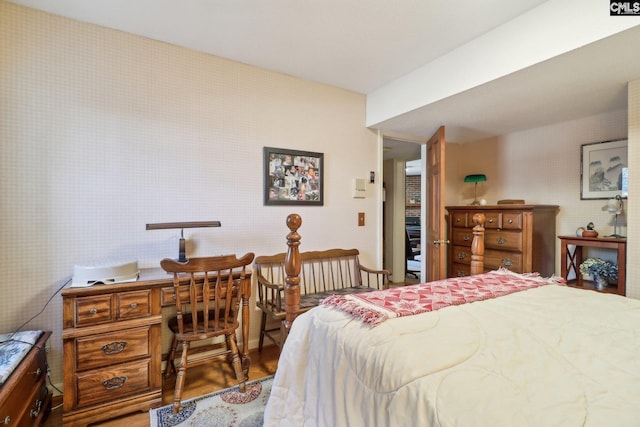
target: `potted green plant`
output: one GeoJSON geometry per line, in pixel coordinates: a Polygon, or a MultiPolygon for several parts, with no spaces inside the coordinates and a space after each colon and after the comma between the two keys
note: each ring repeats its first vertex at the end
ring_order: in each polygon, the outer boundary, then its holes
{"type": "Polygon", "coordinates": [[[580,272],[585,276],[590,275],[596,283],[599,290],[607,287],[608,283],[616,282],[618,278],[618,266],[608,261],[598,258],[587,258],[580,266],[580,272]]]}

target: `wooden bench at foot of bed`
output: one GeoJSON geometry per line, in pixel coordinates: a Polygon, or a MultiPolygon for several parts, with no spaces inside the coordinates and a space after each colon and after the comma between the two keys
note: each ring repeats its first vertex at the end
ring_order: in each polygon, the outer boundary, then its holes
{"type": "Polygon", "coordinates": [[[359,251],[355,249],[327,249],[329,250],[299,252],[300,236],[297,232],[302,220],[298,214],[290,214],[287,219],[287,224],[291,232],[287,237],[289,251],[270,256],[257,256],[255,262],[255,267],[258,286],[257,307],[262,310],[261,328],[259,346],[261,352],[265,336],[281,347],[290,327],[283,328],[282,323],[287,321],[286,316],[288,312],[298,315],[318,305],[320,301],[332,295],[360,293],[388,288],[391,272],[387,270],[374,270],[361,265],[359,261],[359,251]],[[287,287],[295,287],[295,296],[284,294],[287,287]],[[276,327],[267,327],[267,320],[276,321],[276,327]]]}
{"type": "MultiPolygon", "coordinates": [[[[290,214],[287,218],[286,224],[290,230],[286,238],[288,248],[286,254],[280,254],[284,259],[284,269],[286,273],[284,291],[284,313],[280,313],[280,318],[285,317],[281,322],[281,345],[283,345],[293,322],[297,316],[310,308],[301,304],[301,279],[300,275],[303,261],[308,256],[300,253],[299,248],[301,237],[298,230],[303,222],[299,214],[290,214]]],[[[486,219],[484,213],[476,213],[473,217],[474,226],[473,231],[474,236],[471,247],[471,260],[470,271],[472,275],[484,273],[484,225],[486,219]]],[[[389,271],[382,270],[377,273],[386,273],[387,277],[386,282],[388,286],[389,271]]],[[[263,291],[259,283],[259,293],[263,291]]],[[[262,347],[262,337],[261,335],[260,347],[262,347]]],[[[363,269],[372,272],[376,270],[363,269]]],[[[265,314],[263,309],[263,323],[265,314]]],[[[259,300],[263,299],[259,294],[259,300]]]]}

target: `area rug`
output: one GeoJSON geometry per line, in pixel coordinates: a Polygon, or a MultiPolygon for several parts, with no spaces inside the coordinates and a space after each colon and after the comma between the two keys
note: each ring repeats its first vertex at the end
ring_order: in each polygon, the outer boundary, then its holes
{"type": "Polygon", "coordinates": [[[172,405],[150,410],[150,427],[192,426],[203,427],[261,427],[263,423],[263,414],[272,387],[273,375],[247,383],[247,393],[241,393],[237,385],[223,390],[182,402],[182,410],[177,414],[173,414],[172,405]]]}

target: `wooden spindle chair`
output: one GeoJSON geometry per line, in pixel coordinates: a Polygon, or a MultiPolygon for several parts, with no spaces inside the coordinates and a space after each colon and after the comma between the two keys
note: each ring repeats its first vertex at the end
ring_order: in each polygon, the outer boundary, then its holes
{"type": "Polygon", "coordinates": [[[182,351],[176,377],[173,412],[179,413],[186,368],[190,366],[199,365],[221,357],[220,351],[214,354],[204,353],[194,354],[190,360],[188,354],[192,342],[224,336],[226,351],[221,354],[230,358],[241,392],[246,390],[246,379],[237,343],[236,332],[239,326],[238,315],[240,298],[244,286],[250,286],[250,274],[247,269],[254,259],[254,253],[248,253],[239,259],[234,255],[192,258],[183,263],[172,259],[161,260],[161,267],[169,273],[173,273],[173,279],[176,303],[176,315],[168,320],[168,326],[174,334],[165,373],[166,377],[177,370],[174,361],[178,345],[182,344],[182,351]]]}

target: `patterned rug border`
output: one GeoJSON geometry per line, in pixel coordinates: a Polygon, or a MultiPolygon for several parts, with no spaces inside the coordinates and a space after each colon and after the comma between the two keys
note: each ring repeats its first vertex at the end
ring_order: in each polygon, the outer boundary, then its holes
{"type": "Polygon", "coordinates": [[[177,414],[173,414],[172,404],[149,410],[150,427],[197,426],[240,426],[244,427],[257,426],[262,426],[264,410],[271,390],[273,375],[247,382],[247,393],[240,393],[237,385],[201,396],[182,401],[182,410],[177,414]]]}

